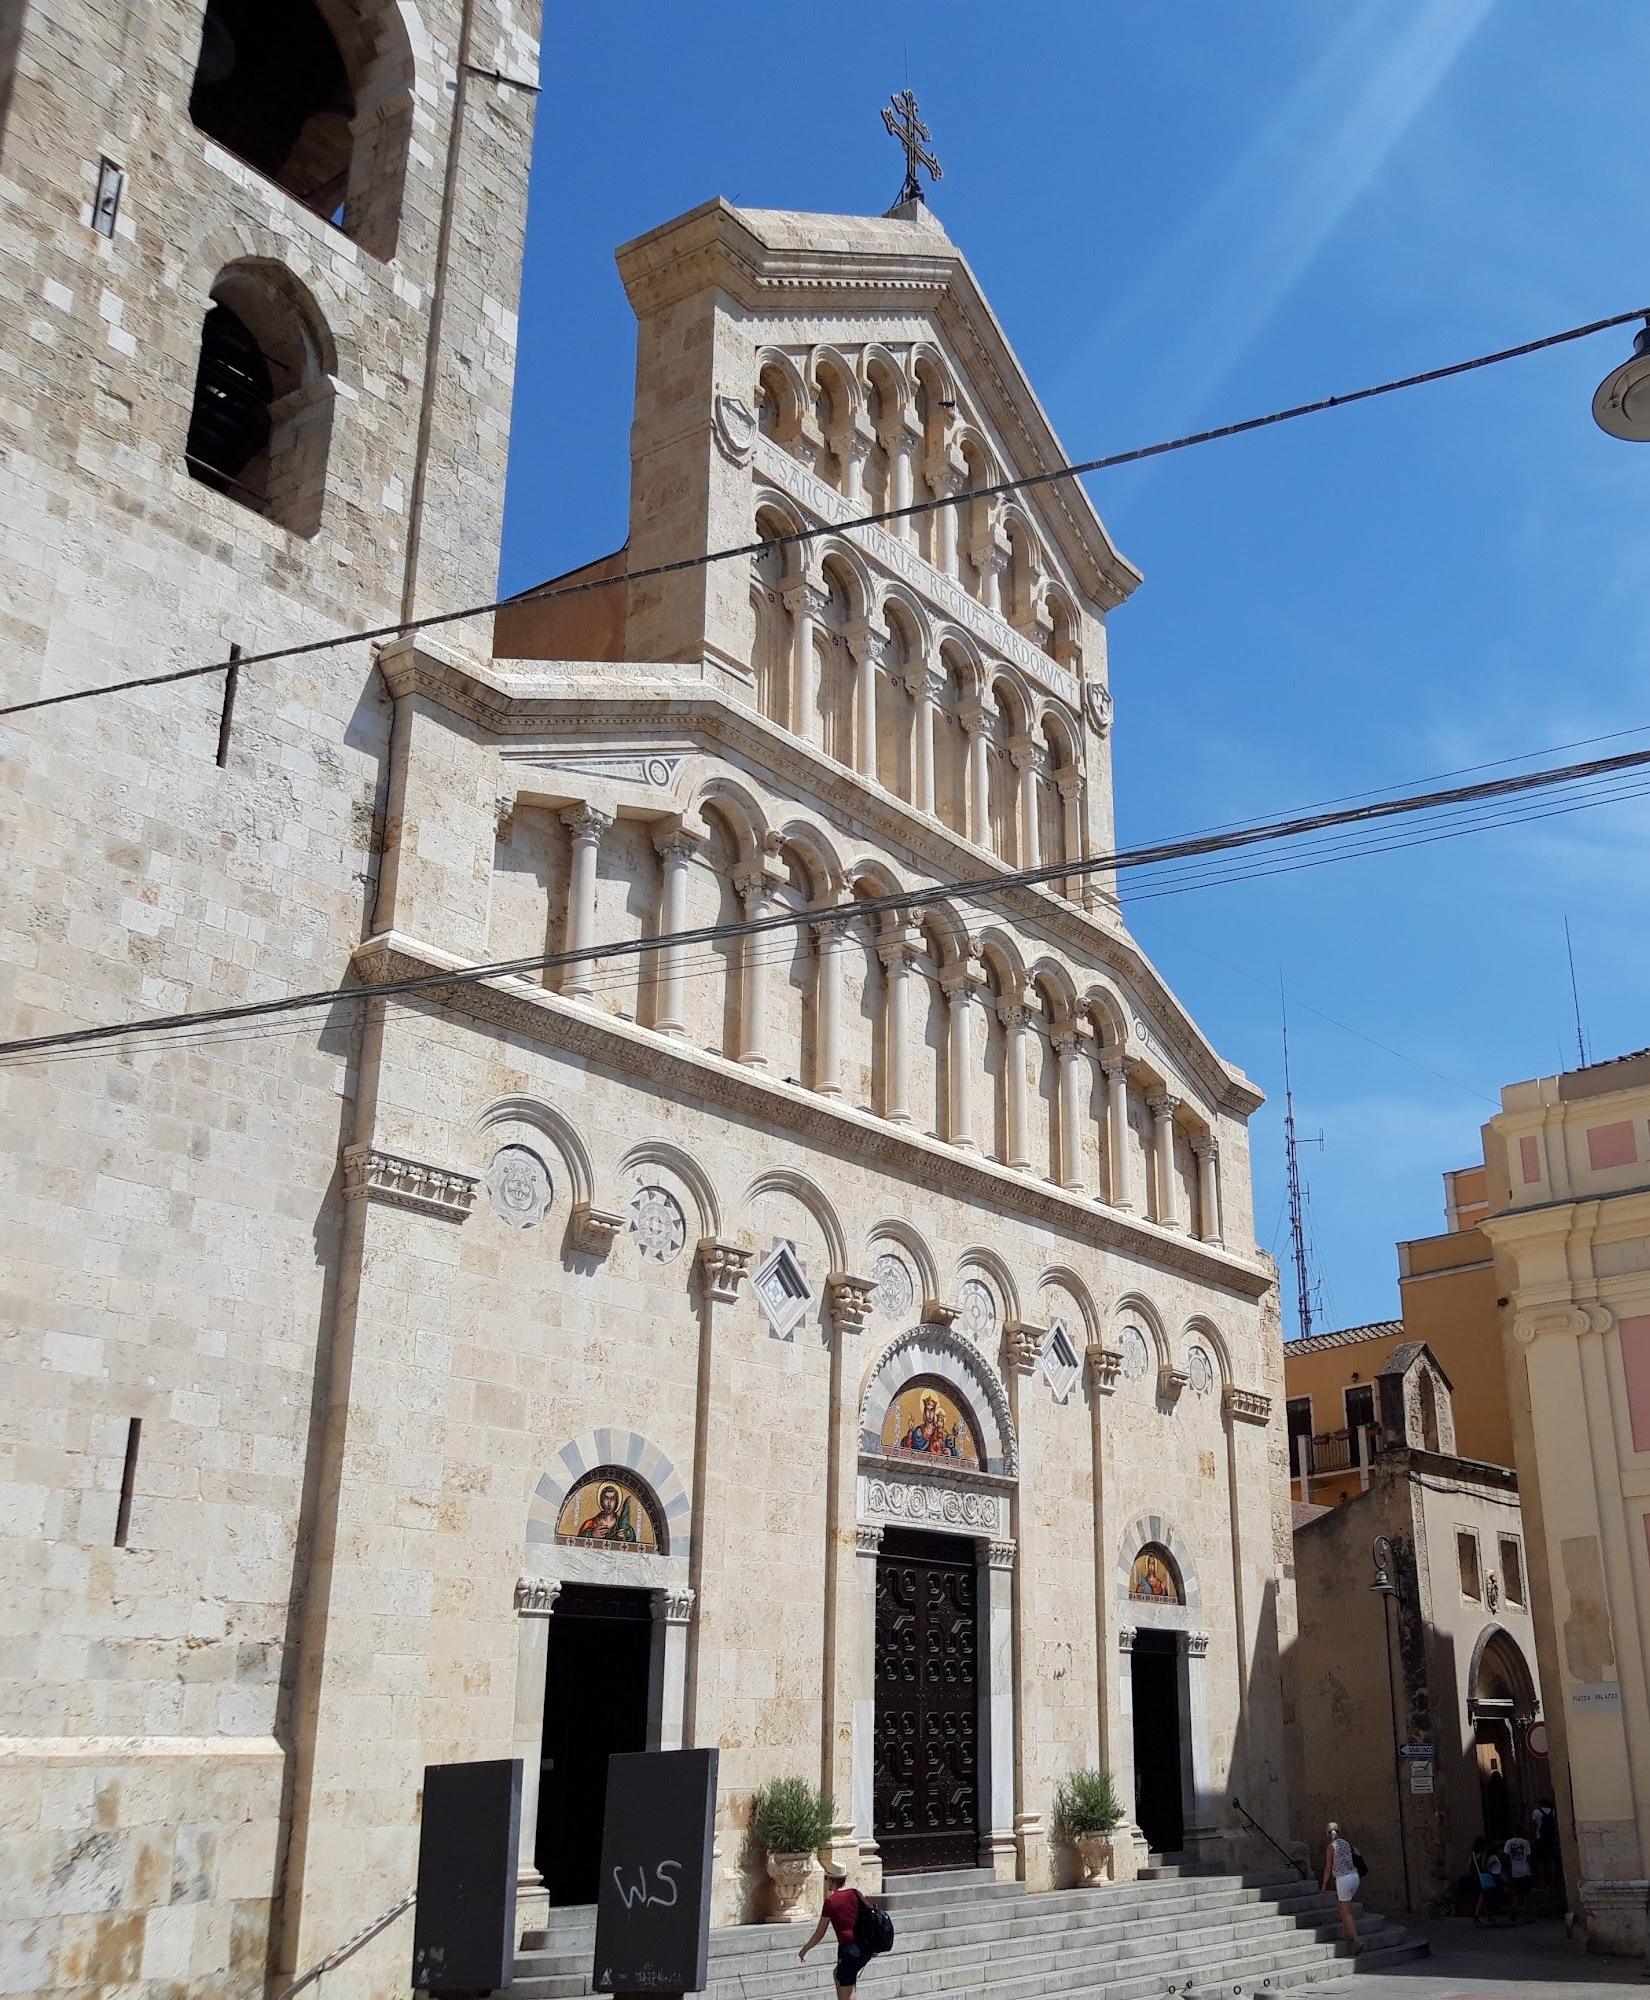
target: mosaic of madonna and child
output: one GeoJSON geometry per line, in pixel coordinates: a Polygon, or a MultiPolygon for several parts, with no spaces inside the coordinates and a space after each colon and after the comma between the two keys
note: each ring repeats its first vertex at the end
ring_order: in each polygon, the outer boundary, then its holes
{"type": "Polygon", "coordinates": [[[972,1420],[945,1383],[920,1378],[906,1385],[890,1403],[882,1428],[882,1448],[889,1455],[940,1458],[974,1470],[981,1468],[982,1456],[972,1420]]]}

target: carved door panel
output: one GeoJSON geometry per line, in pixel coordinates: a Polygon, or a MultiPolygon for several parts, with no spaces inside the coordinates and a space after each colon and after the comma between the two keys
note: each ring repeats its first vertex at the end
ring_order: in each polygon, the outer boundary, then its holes
{"type": "Polygon", "coordinates": [[[976,1567],[970,1556],[885,1553],[878,1559],[875,1833],[886,1871],[976,1866],[979,1845],[978,1596],[976,1567]]]}

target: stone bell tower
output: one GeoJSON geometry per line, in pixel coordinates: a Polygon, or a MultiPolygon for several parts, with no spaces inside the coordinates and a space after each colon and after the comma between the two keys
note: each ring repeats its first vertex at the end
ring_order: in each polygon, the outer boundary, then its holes
{"type": "MultiPolygon", "coordinates": [[[[0,708],[319,639],[490,596],[496,582],[537,54],[538,0],[13,0],[0,23],[0,272],[10,361],[0,485],[0,708]]],[[[358,1019],[343,1013],[248,1037],[121,1045],[0,1071],[0,1200],[13,1223],[0,1247],[17,1452],[5,1459],[0,1587],[19,1641],[0,1664],[0,1772],[22,1972],[29,1991],[239,1992],[346,1937],[375,1881],[302,1890],[312,1800],[355,1774],[315,1767],[303,1715],[327,1605],[311,1526],[346,1206],[338,1162],[341,1122],[356,1091],[358,1019]]],[[[342,985],[373,913],[392,756],[392,706],[365,645],[0,718],[0,1039],[342,985]]],[[[486,629],[457,627],[448,650],[485,652],[486,629]]]]}

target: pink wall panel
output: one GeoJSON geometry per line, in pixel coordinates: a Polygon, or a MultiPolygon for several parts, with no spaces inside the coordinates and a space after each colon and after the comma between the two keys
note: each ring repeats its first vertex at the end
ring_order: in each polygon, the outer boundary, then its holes
{"type": "Polygon", "coordinates": [[[1519,1141],[1522,1178],[1526,1185],[1538,1183],[1541,1177],[1539,1144],[1534,1135],[1524,1135],[1519,1141]]]}
{"type": "Polygon", "coordinates": [[[1631,1165],[1636,1161],[1637,1155],[1634,1127],[1631,1121],[1624,1120],[1588,1129],[1587,1138],[1590,1165],[1595,1170],[1631,1165]]]}
{"type": "Polygon", "coordinates": [[[1650,1452],[1650,1314],[1621,1319],[1618,1328],[1634,1448],[1638,1452],[1650,1452]]]}

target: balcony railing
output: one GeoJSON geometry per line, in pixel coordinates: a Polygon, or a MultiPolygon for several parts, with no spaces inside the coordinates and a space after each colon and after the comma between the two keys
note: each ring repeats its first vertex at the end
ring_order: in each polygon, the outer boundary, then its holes
{"type": "Polygon", "coordinates": [[[1371,1463],[1379,1448],[1379,1431],[1377,1426],[1361,1426],[1356,1428],[1315,1435],[1297,1433],[1292,1440],[1294,1476],[1298,1478],[1321,1476],[1361,1469],[1371,1463]]]}

